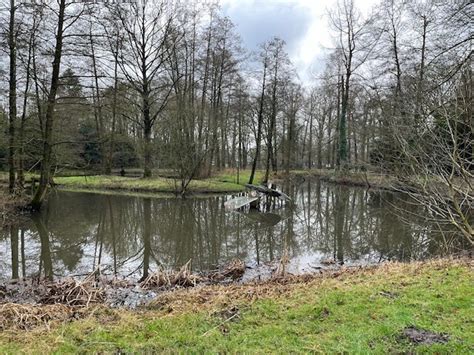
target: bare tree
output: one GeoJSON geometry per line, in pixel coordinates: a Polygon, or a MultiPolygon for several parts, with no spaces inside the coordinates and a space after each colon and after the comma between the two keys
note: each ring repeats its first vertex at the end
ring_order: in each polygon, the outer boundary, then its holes
{"type": "Polygon", "coordinates": [[[10,12],[8,36],[9,58],[9,124],[8,128],[9,144],[8,164],[9,166],[9,192],[13,195],[15,188],[15,156],[16,152],[15,145],[16,145],[15,138],[15,128],[17,112],[17,66],[16,62],[17,58],[17,30],[15,22],[15,16],[17,8],[14,0],[10,0],[10,12]]]}
{"type": "Polygon", "coordinates": [[[33,49],[34,43],[41,17],[41,12],[34,11],[33,15],[33,19],[28,38],[27,46],[26,63],[24,62],[26,74],[24,91],[23,96],[22,110],[19,129],[18,132],[18,159],[17,174],[18,186],[22,189],[24,188],[25,180],[24,170],[25,148],[25,134],[28,105],[28,100],[30,87],[33,68],[32,69],[33,53],[33,49]]]}
{"type": "Polygon", "coordinates": [[[123,74],[133,89],[140,95],[141,101],[140,105],[141,117],[136,123],[142,128],[144,143],[143,153],[144,163],[144,177],[152,177],[152,144],[153,128],[160,114],[166,106],[169,97],[174,86],[167,81],[164,75],[166,69],[165,65],[168,53],[166,47],[176,45],[168,40],[173,21],[173,9],[171,3],[164,1],[154,2],[146,0],[139,3],[128,4],[130,10],[121,5],[113,8],[114,13],[126,33],[124,43],[120,50],[120,56],[119,65],[123,74]]]}
{"type": "Polygon", "coordinates": [[[267,154],[265,175],[263,181],[267,182],[269,177],[270,165],[273,171],[277,171],[277,164],[274,150],[275,148],[273,144],[277,121],[277,116],[280,104],[279,102],[278,91],[282,77],[288,74],[288,67],[290,62],[287,54],[284,49],[285,43],[282,39],[276,37],[267,43],[269,54],[270,69],[272,73],[271,78],[271,88],[270,107],[267,137],[267,154]]]}
{"type": "Polygon", "coordinates": [[[82,12],[71,17],[66,15],[66,8],[72,5],[65,0],[60,0],[58,5],[56,34],[50,86],[47,101],[44,123],[43,143],[40,178],[39,184],[31,202],[31,207],[36,210],[40,209],[46,195],[51,179],[52,155],[53,146],[54,112],[56,104],[56,95],[58,90],[60,79],[60,70],[63,48],[64,31],[72,26],[82,14],[82,12]],[[69,19],[68,23],[65,23],[65,19],[69,19]]]}
{"type": "Polygon", "coordinates": [[[351,84],[353,73],[365,62],[373,47],[376,41],[370,38],[367,29],[368,23],[362,20],[360,13],[355,7],[353,0],[342,0],[338,2],[337,9],[330,14],[331,24],[338,33],[338,43],[337,52],[340,56],[344,69],[340,75],[341,81],[341,105],[338,127],[339,132],[338,147],[338,165],[345,169],[348,163],[348,143],[347,126],[348,114],[350,110],[350,98],[351,84]]]}
{"type": "Polygon", "coordinates": [[[256,147],[250,175],[249,180],[249,184],[252,184],[255,176],[255,173],[258,161],[260,157],[261,140],[263,121],[264,99],[265,99],[266,87],[267,72],[268,64],[268,48],[265,46],[263,46],[261,55],[261,59],[263,63],[263,68],[261,89],[260,96],[258,104],[257,121],[257,129],[255,137],[256,143],[256,147]]]}

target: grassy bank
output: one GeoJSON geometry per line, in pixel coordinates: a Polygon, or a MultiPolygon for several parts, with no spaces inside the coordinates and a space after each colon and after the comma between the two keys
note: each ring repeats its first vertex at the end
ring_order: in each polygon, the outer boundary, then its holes
{"type": "MultiPolygon", "coordinates": [[[[152,193],[176,193],[180,191],[180,181],[169,177],[170,173],[166,171],[154,171],[154,177],[146,179],[135,176],[129,176],[123,177],[115,175],[108,176],[84,173],[78,176],[69,170],[67,174],[63,174],[54,178],[55,183],[61,187],[69,190],[116,191],[126,191],[152,193]]],[[[310,170],[294,170],[290,171],[290,177],[318,177],[326,181],[342,184],[361,186],[369,186],[373,188],[392,189],[400,183],[396,178],[388,175],[358,172],[351,172],[339,173],[334,170],[322,169],[312,169],[310,170]]],[[[217,173],[210,178],[193,180],[188,187],[187,191],[191,193],[210,193],[239,192],[244,190],[250,175],[250,170],[243,170],[237,174],[236,170],[228,169],[217,173]]],[[[261,183],[263,176],[263,171],[256,171],[254,183],[261,183]]],[[[7,173],[0,173],[0,184],[6,184],[8,180],[7,173]]],[[[273,179],[279,180],[285,178],[284,173],[273,174],[273,179]]],[[[39,177],[34,174],[27,174],[27,181],[39,177]]],[[[140,170],[130,171],[135,175],[140,175],[140,170]]]]}
{"type": "MultiPolygon", "coordinates": [[[[172,193],[180,191],[180,181],[171,178],[161,177],[155,177],[147,179],[116,176],[109,176],[98,175],[94,176],[78,176],[56,177],[55,183],[64,188],[72,190],[79,189],[102,190],[134,191],[138,192],[161,193],[172,193]]],[[[229,171],[225,171],[207,179],[192,180],[187,189],[187,192],[194,193],[210,193],[239,192],[244,190],[249,178],[249,171],[244,171],[240,173],[238,178],[234,172],[229,171]]],[[[262,173],[258,172],[256,178],[256,182],[260,181],[262,173]]]]}
{"type": "Polygon", "coordinates": [[[389,353],[393,352],[464,353],[474,350],[474,325],[472,319],[472,309],[474,296],[472,266],[470,261],[441,260],[423,263],[403,264],[386,264],[378,268],[332,273],[325,276],[301,277],[278,282],[224,286],[209,286],[161,294],[147,309],[138,311],[112,310],[100,307],[90,311],[86,317],[80,320],[49,324],[50,329],[44,327],[26,331],[7,329],[0,333],[0,353],[93,352],[256,352],[389,353]],[[436,341],[431,344],[423,344],[424,338],[411,338],[407,332],[413,330],[432,332],[436,341]]]}
{"type": "MultiPolygon", "coordinates": [[[[167,170],[154,170],[154,178],[144,179],[139,177],[142,173],[140,169],[130,169],[125,177],[114,175],[100,175],[90,172],[83,172],[79,175],[73,175],[79,173],[72,171],[63,171],[60,176],[56,176],[53,181],[61,187],[70,190],[112,191],[152,193],[180,193],[180,181],[171,177],[173,173],[167,170]]],[[[408,181],[403,182],[391,175],[376,173],[372,171],[365,172],[359,171],[346,171],[342,172],[331,169],[307,169],[305,170],[290,170],[290,178],[304,178],[317,177],[324,181],[340,184],[365,187],[395,191],[399,191],[407,188],[416,189],[426,183],[426,177],[413,177],[408,181]]],[[[230,193],[243,191],[250,175],[250,170],[245,170],[238,172],[234,169],[226,169],[209,178],[192,180],[187,189],[188,193],[230,193]]],[[[279,172],[270,176],[273,181],[284,180],[286,177],[284,172],[279,172]]],[[[6,186],[8,179],[7,173],[0,171],[0,186],[6,186]]],[[[257,171],[254,181],[257,185],[263,180],[264,171],[257,171]]],[[[32,179],[38,179],[37,174],[27,173],[25,177],[28,185],[32,179]]],[[[436,178],[431,177],[430,184],[441,184],[436,178]]],[[[461,183],[460,188],[464,188],[461,183]]]]}

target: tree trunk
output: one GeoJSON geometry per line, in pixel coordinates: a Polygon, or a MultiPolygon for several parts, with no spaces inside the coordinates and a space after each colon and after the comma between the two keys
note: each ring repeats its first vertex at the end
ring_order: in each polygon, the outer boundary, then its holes
{"type": "Polygon", "coordinates": [[[15,279],[14,280],[19,278],[19,236],[18,234],[19,230],[17,226],[12,225],[11,227],[10,225],[10,233],[11,253],[12,275],[12,279],[15,279]]]}
{"type": "MultiPolygon", "coordinates": [[[[308,169],[311,169],[313,165],[312,157],[313,141],[313,106],[312,108],[313,103],[311,102],[310,114],[309,121],[309,132],[308,153],[308,169]]],[[[318,163],[321,159],[320,154],[319,147],[321,144],[321,139],[318,143],[318,152],[319,150],[318,157],[318,163]]],[[[318,164],[318,168],[319,166],[319,162],[318,164]]]]}
{"type": "Polygon", "coordinates": [[[15,189],[15,124],[17,112],[16,102],[17,96],[16,88],[17,84],[16,73],[16,44],[15,21],[15,16],[16,8],[14,0],[10,0],[10,12],[9,31],[8,40],[10,61],[9,62],[9,126],[8,130],[9,142],[9,153],[8,157],[9,171],[9,190],[10,194],[13,194],[15,189]]]}
{"type": "Polygon", "coordinates": [[[18,134],[19,149],[18,154],[18,163],[17,172],[18,186],[23,190],[25,181],[24,174],[24,146],[25,144],[24,139],[26,119],[26,114],[28,97],[28,93],[29,89],[31,72],[30,71],[32,56],[32,48],[33,40],[35,33],[36,23],[35,19],[34,19],[28,46],[28,53],[26,69],[26,79],[24,95],[22,112],[19,131],[18,134]]]}
{"type": "MultiPolygon", "coordinates": [[[[287,135],[286,150],[286,156],[285,173],[288,179],[291,166],[292,150],[292,145],[294,137],[295,123],[295,110],[292,106],[289,118],[287,135]]],[[[293,103],[290,105],[294,105],[293,103]]]]}
{"type": "Polygon", "coordinates": [[[332,154],[332,140],[334,139],[332,136],[332,116],[331,114],[328,118],[328,126],[327,124],[328,130],[328,142],[327,146],[326,163],[333,167],[332,154]]]}
{"type": "Polygon", "coordinates": [[[270,166],[271,162],[273,162],[273,134],[276,124],[276,116],[277,112],[276,107],[276,99],[278,71],[278,61],[274,63],[275,68],[273,80],[272,97],[272,104],[270,122],[268,133],[267,155],[266,168],[264,180],[265,184],[268,181],[270,166]]]}
{"type": "Polygon", "coordinates": [[[52,68],[52,77],[50,89],[48,96],[47,107],[45,119],[45,124],[43,144],[43,149],[40,180],[38,188],[32,200],[31,205],[34,210],[39,210],[45,198],[51,178],[50,178],[52,159],[52,146],[54,119],[54,110],[56,102],[56,96],[59,83],[59,77],[63,40],[63,30],[65,10],[66,5],[65,0],[60,0],[59,3],[58,24],[54,56],[52,68]]]}
{"type": "Polygon", "coordinates": [[[151,137],[152,125],[150,115],[150,110],[148,102],[148,98],[144,98],[143,101],[144,108],[143,110],[144,122],[144,127],[143,131],[144,135],[144,173],[143,177],[148,178],[152,176],[151,165],[152,167],[151,154],[151,137]]]}
{"type": "Polygon", "coordinates": [[[50,281],[54,280],[53,279],[53,265],[51,253],[51,249],[49,237],[49,233],[41,217],[37,212],[32,215],[33,224],[34,223],[38,233],[40,240],[41,247],[40,252],[40,268],[39,273],[41,277],[41,269],[45,270],[44,271],[44,278],[50,281]]]}
{"type": "Polygon", "coordinates": [[[143,201],[144,224],[143,231],[143,272],[142,276],[141,281],[145,280],[149,274],[149,269],[151,250],[151,198],[144,198],[143,201]]]}
{"type": "Polygon", "coordinates": [[[339,124],[338,161],[338,168],[342,167],[344,170],[347,166],[347,116],[348,100],[349,80],[349,76],[346,75],[345,82],[344,81],[344,76],[341,77],[342,83],[342,94],[341,111],[339,124]]]}
{"type": "Polygon", "coordinates": [[[426,15],[421,16],[423,20],[422,41],[421,54],[420,63],[420,67],[417,86],[416,90],[415,115],[415,127],[419,128],[422,113],[423,97],[423,88],[425,67],[426,45],[426,41],[428,22],[426,15]]]}
{"type": "Polygon", "coordinates": [[[105,173],[107,169],[106,166],[106,157],[104,135],[104,125],[102,111],[102,106],[100,98],[99,82],[97,68],[95,52],[92,30],[91,29],[89,35],[90,39],[91,55],[92,62],[92,66],[94,81],[93,95],[95,98],[95,111],[97,114],[97,119],[96,126],[99,143],[100,150],[101,154],[101,158],[102,172],[105,173]]]}
{"type": "Polygon", "coordinates": [[[115,139],[117,103],[118,79],[118,61],[119,39],[119,35],[117,35],[116,45],[114,53],[113,52],[114,58],[114,82],[112,102],[112,109],[111,107],[112,115],[112,122],[108,148],[105,169],[105,174],[111,174],[113,161],[113,156],[115,145],[115,139]]]}
{"type": "MultiPolygon", "coordinates": [[[[204,116],[206,103],[207,89],[209,73],[209,66],[211,46],[212,32],[213,18],[213,14],[211,11],[210,18],[209,29],[207,37],[207,43],[205,64],[203,82],[202,86],[201,101],[201,106],[199,111],[199,115],[198,124],[199,124],[198,131],[198,146],[201,151],[203,148],[203,144],[204,116]]],[[[203,149],[206,150],[207,146],[203,149]]],[[[207,135],[206,140],[207,142],[207,135]]]]}
{"type": "Polygon", "coordinates": [[[256,140],[256,150],[252,165],[252,168],[249,180],[249,184],[253,184],[254,176],[255,176],[255,172],[259,158],[260,153],[261,137],[263,121],[263,111],[266,81],[267,60],[265,57],[264,62],[264,66],[262,86],[262,90],[260,100],[258,115],[257,133],[256,140]]]}

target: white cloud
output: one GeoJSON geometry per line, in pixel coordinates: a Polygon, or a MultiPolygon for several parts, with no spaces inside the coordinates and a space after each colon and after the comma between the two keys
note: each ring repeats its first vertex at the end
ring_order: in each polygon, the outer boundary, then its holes
{"type": "MultiPolygon", "coordinates": [[[[312,76],[321,71],[328,48],[332,47],[332,38],[327,16],[328,10],[337,4],[337,0],[221,0],[224,12],[236,25],[246,47],[252,50],[257,48],[257,45],[275,36],[279,36],[287,42],[287,48],[290,58],[294,64],[302,81],[306,84],[310,83],[312,76]]],[[[378,0],[364,0],[355,2],[363,14],[367,14],[378,0]]]]}

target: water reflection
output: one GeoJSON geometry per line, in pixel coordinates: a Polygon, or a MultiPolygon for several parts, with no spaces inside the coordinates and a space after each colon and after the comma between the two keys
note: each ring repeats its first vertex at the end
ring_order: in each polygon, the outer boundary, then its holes
{"type": "Polygon", "coordinates": [[[440,231],[440,226],[428,223],[422,216],[428,213],[402,195],[326,184],[316,180],[286,187],[288,193],[294,202],[292,206],[276,208],[270,213],[253,212],[247,213],[225,211],[224,202],[231,196],[218,196],[182,199],[168,198],[149,198],[65,192],[57,192],[51,197],[43,213],[32,216],[28,222],[2,231],[0,235],[0,278],[32,276],[51,279],[59,276],[87,274],[100,266],[105,273],[144,278],[160,265],[177,268],[192,259],[193,270],[209,270],[233,258],[240,258],[251,264],[261,264],[277,259],[286,252],[292,261],[293,271],[309,270],[328,259],[341,264],[374,263],[386,260],[408,260],[421,259],[434,255],[442,255],[469,247],[448,230],[440,231]]]}

